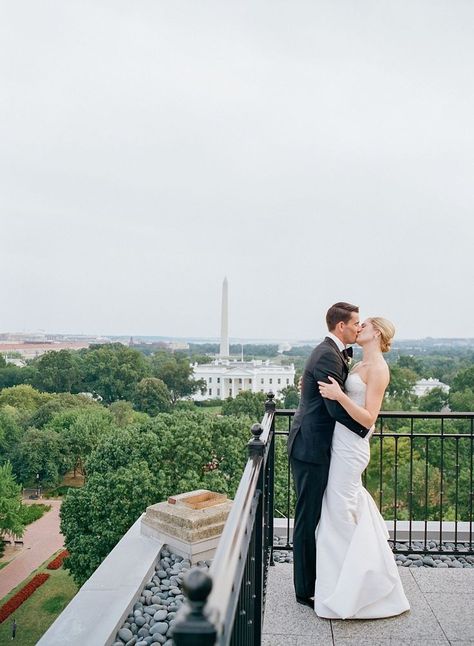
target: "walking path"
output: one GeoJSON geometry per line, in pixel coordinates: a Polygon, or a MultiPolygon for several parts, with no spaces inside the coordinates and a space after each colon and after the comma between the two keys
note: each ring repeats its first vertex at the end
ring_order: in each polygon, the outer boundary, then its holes
{"type": "Polygon", "coordinates": [[[51,506],[51,510],[38,520],[27,526],[23,537],[24,545],[21,550],[14,549],[11,553],[12,559],[0,572],[0,600],[26,578],[50,556],[63,547],[64,543],[63,537],[59,530],[60,523],[59,512],[62,500],[46,500],[40,501],[51,506]]]}
{"type": "Polygon", "coordinates": [[[264,620],[262,646],[368,646],[442,646],[474,644],[474,569],[399,568],[402,582],[412,609],[398,617],[374,620],[326,620],[318,618],[310,608],[297,604],[294,598],[292,578],[292,566],[288,564],[279,564],[269,568],[269,575],[264,620]]]}

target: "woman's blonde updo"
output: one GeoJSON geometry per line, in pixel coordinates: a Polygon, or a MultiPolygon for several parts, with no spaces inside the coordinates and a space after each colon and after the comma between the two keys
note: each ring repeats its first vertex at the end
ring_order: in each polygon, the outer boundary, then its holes
{"type": "Polygon", "coordinates": [[[370,320],[373,326],[376,330],[380,332],[380,344],[382,353],[388,352],[391,348],[391,343],[393,338],[395,334],[395,326],[388,320],[382,317],[371,317],[370,320]]]}

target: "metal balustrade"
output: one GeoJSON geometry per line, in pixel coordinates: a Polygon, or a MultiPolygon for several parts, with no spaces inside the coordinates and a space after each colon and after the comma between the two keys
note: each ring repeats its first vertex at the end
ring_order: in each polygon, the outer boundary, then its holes
{"type": "MultiPolygon", "coordinates": [[[[474,484],[473,480],[474,412],[456,412],[442,413],[381,411],[371,441],[371,461],[363,476],[363,482],[372,495],[391,531],[391,542],[394,553],[424,553],[439,554],[447,551],[451,554],[474,554],[473,533],[473,520],[474,484]],[[448,551],[429,546],[431,541],[450,543],[448,551]]],[[[289,463],[285,464],[287,484],[286,491],[278,490],[275,515],[287,520],[285,542],[279,548],[292,549],[290,519],[292,515],[294,498],[289,463]]],[[[282,442],[284,449],[295,410],[276,410],[276,420],[285,420],[276,425],[276,442],[282,442]]]]}

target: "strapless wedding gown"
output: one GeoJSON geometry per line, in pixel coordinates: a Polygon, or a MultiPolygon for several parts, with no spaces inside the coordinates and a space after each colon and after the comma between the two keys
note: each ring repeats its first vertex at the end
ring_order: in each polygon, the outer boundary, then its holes
{"type": "MultiPolygon", "coordinates": [[[[392,552],[387,542],[389,535],[384,522],[371,496],[362,485],[361,476],[370,459],[370,446],[368,437],[362,439],[337,421],[333,435],[329,476],[323,500],[321,517],[316,532],[316,562],[315,611],[321,618],[360,619],[381,618],[397,615],[409,609],[409,604],[404,592],[392,552]]],[[[349,397],[361,406],[365,405],[366,385],[356,372],[347,377],[346,390],[349,397]]]]}

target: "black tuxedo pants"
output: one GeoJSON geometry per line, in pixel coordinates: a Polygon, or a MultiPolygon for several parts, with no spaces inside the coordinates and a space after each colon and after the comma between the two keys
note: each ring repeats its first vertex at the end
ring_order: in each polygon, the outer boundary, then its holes
{"type": "Polygon", "coordinates": [[[316,464],[301,461],[292,457],[290,459],[297,497],[296,503],[293,536],[294,580],[295,592],[297,596],[306,598],[313,597],[316,577],[316,554],[315,531],[320,518],[323,495],[327,484],[329,469],[329,464],[316,464]]]}

